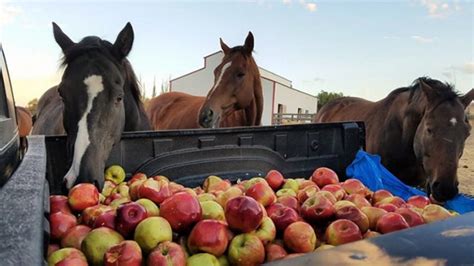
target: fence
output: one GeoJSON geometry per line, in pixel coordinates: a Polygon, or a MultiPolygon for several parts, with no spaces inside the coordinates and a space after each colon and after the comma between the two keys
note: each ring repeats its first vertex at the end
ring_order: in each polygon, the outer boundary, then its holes
{"type": "Polygon", "coordinates": [[[272,123],[274,125],[298,124],[308,123],[312,122],[315,116],[315,114],[308,114],[288,113],[276,113],[278,114],[273,114],[272,123]]]}

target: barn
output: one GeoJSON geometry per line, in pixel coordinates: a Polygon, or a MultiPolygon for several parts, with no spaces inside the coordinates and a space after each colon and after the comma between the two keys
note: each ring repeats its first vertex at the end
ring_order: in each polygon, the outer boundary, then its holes
{"type": "MultiPolygon", "coordinates": [[[[293,88],[291,80],[276,74],[259,66],[262,84],[264,100],[264,108],[262,116],[262,124],[267,125],[287,123],[301,123],[310,122],[312,117],[317,111],[317,97],[293,88]]],[[[205,96],[213,85],[214,79],[213,70],[221,63],[223,56],[223,52],[219,51],[211,54],[204,57],[204,66],[201,68],[171,80],[169,86],[170,91],[177,91],[199,96],[205,96]]]]}

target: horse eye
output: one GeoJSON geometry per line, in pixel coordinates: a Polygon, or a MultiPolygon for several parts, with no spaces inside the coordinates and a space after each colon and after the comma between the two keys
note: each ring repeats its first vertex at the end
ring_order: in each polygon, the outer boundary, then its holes
{"type": "Polygon", "coordinates": [[[239,77],[239,79],[244,77],[245,75],[245,73],[243,72],[238,72],[236,75],[238,79],[239,77]]]}
{"type": "Polygon", "coordinates": [[[434,134],[433,133],[431,128],[427,128],[427,132],[430,134],[434,134]]]}
{"type": "Polygon", "coordinates": [[[119,95],[121,96],[117,96],[116,101],[118,103],[119,103],[123,100],[123,96],[119,95]]]}

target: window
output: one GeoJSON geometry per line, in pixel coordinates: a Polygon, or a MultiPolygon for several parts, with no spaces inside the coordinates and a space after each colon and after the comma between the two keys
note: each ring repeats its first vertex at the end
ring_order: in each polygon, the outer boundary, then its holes
{"type": "Polygon", "coordinates": [[[8,112],[8,106],[5,93],[5,85],[3,79],[3,70],[0,64],[0,118],[7,118],[9,117],[8,112]]]}
{"type": "Polygon", "coordinates": [[[277,113],[284,113],[284,108],[285,110],[284,105],[280,104],[279,104],[278,103],[278,108],[277,113]]]}
{"type": "Polygon", "coordinates": [[[302,108],[298,108],[297,112],[298,114],[302,114],[302,108]]]}
{"type": "Polygon", "coordinates": [[[309,110],[305,110],[305,114],[309,114],[309,110]]]}

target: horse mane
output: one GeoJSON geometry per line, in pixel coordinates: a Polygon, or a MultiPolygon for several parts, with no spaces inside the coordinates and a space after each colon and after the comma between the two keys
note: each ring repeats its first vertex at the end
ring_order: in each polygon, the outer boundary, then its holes
{"type": "Polygon", "coordinates": [[[114,63],[118,68],[123,68],[125,76],[132,93],[134,99],[140,107],[142,107],[141,96],[141,90],[140,85],[133,69],[128,59],[124,58],[121,62],[116,58],[120,57],[114,53],[113,45],[109,42],[98,37],[94,36],[89,36],[84,38],[78,43],[69,49],[65,51],[63,56],[61,59],[61,66],[65,67],[73,61],[80,56],[87,55],[101,54],[114,63]]]}
{"type": "Polygon", "coordinates": [[[406,92],[410,92],[409,100],[414,101],[418,100],[422,92],[421,83],[422,82],[434,89],[438,97],[439,102],[450,101],[457,99],[459,95],[455,90],[453,85],[449,83],[433,79],[429,77],[421,77],[413,81],[413,82],[410,86],[406,87],[399,88],[394,90],[388,95],[386,99],[392,99],[398,96],[402,93],[406,92]]]}

